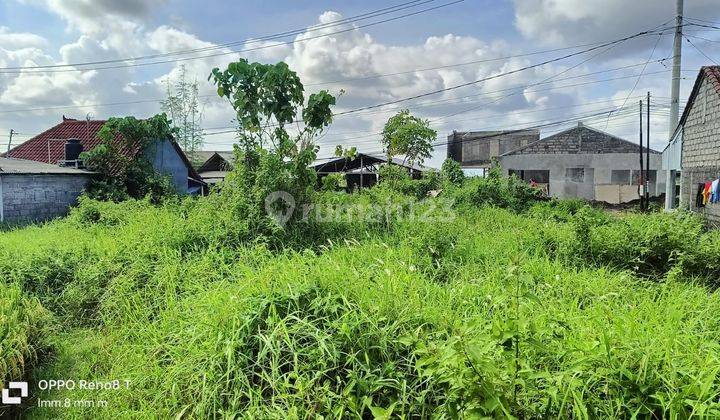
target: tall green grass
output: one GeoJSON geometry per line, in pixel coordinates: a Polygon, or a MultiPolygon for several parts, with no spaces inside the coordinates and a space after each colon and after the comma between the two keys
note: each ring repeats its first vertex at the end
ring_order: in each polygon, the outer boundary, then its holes
{"type": "MultiPolygon", "coordinates": [[[[25,296],[16,284],[0,284],[0,380],[3,384],[0,390],[11,381],[21,381],[27,378],[32,370],[45,356],[49,346],[49,334],[52,330],[52,317],[39,303],[36,299],[25,296]]],[[[0,416],[10,415],[10,407],[0,406],[0,416]]]]}
{"type": "MultiPolygon", "coordinates": [[[[690,259],[686,249],[667,267],[651,259],[642,261],[660,270],[639,271],[619,257],[601,253],[603,245],[641,259],[654,255],[623,247],[622,235],[631,235],[637,224],[653,230],[688,228],[713,248],[713,234],[693,230],[696,222],[651,216],[646,220],[609,216],[577,204],[520,205],[524,214],[465,200],[452,221],[438,217],[426,222],[391,216],[368,221],[346,216],[279,233],[278,240],[239,238],[230,218],[213,225],[211,209],[201,202],[174,202],[155,207],[143,201],[111,204],[86,201],[67,220],[0,234],[0,265],[6,286],[30,300],[37,298],[62,321],[49,340],[53,357],[33,370],[34,378],[129,379],[131,390],[46,392],[41,398],[107,399],[108,408],[29,408],[24,414],[32,418],[165,418],[454,417],[688,418],[720,416],[720,295],[686,276],[690,262],[703,269],[699,259],[690,259]],[[577,240],[587,233],[593,241],[588,249],[577,240]]],[[[379,189],[354,195],[326,194],[317,202],[339,205],[381,204],[418,205],[415,199],[379,189]]],[[[667,231],[669,244],[680,243],[667,231]]],[[[429,215],[442,210],[421,207],[429,215]]]]}

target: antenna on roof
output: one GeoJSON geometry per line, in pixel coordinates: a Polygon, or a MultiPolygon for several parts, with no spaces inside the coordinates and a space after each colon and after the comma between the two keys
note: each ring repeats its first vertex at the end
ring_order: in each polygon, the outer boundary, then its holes
{"type": "Polygon", "coordinates": [[[89,123],[91,120],[93,116],[92,112],[88,112],[86,115],[86,136],[89,140],[90,136],[90,132],[89,123]]]}

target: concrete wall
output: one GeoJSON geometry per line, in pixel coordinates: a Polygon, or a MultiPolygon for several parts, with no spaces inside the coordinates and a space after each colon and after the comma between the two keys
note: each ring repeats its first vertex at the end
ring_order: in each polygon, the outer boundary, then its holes
{"type": "Polygon", "coordinates": [[[89,175],[43,174],[2,174],[0,178],[2,198],[0,200],[2,207],[2,214],[5,222],[44,220],[66,215],[70,206],[75,205],[79,196],[89,180],[89,175]]]}
{"type": "MultiPolygon", "coordinates": [[[[639,170],[639,155],[630,153],[604,153],[600,154],[529,154],[504,156],[500,158],[500,164],[505,175],[509,169],[522,170],[550,170],[549,192],[551,196],[561,198],[580,198],[591,200],[606,201],[610,203],[626,202],[638,198],[637,191],[637,186],[612,184],[611,179],[611,170],[639,170]],[[566,168],[585,168],[584,182],[574,182],[566,178],[566,168]]],[[[657,182],[650,184],[650,194],[654,196],[664,193],[664,172],[660,170],[661,164],[661,154],[651,154],[650,159],[651,164],[650,169],[657,171],[657,182]]]]}
{"type": "Polygon", "coordinates": [[[453,132],[448,138],[449,143],[448,150],[448,157],[457,161],[465,168],[488,168],[493,158],[526,145],[531,142],[539,140],[539,130],[523,130],[510,132],[494,131],[472,132],[453,132]]]}
{"type": "Polygon", "coordinates": [[[692,103],[683,128],[682,153],[681,206],[688,206],[691,210],[699,212],[710,222],[714,224],[720,224],[720,203],[712,204],[699,208],[695,207],[695,198],[697,191],[697,184],[711,181],[720,177],[720,96],[706,76],[701,84],[697,95],[692,103]]]}
{"type": "Polygon", "coordinates": [[[148,147],[146,154],[156,171],[164,175],[170,176],[173,184],[178,191],[184,194],[188,192],[188,169],[185,163],[168,139],[160,142],[155,142],[148,147]]]}

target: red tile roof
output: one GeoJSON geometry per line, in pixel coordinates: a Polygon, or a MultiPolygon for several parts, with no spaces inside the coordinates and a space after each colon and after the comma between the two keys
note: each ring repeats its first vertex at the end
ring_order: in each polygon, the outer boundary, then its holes
{"type": "Polygon", "coordinates": [[[701,68],[701,69],[708,78],[709,82],[713,85],[718,93],[720,93],[720,66],[705,66],[701,68]]]}
{"type": "Polygon", "coordinates": [[[65,140],[72,138],[79,139],[84,151],[90,151],[101,142],[96,136],[99,131],[107,120],[93,120],[87,121],[71,119],[67,119],[63,116],[63,121],[59,124],[30,139],[6,153],[7,157],[30,160],[47,163],[55,164],[60,160],[64,160],[64,146],[65,140]]]}
{"type": "MultiPolygon", "coordinates": [[[[30,139],[1,156],[12,158],[29,160],[46,163],[55,164],[59,161],[64,159],[64,145],[66,140],[72,138],[79,139],[84,151],[90,151],[100,143],[97,134],[107,120],[81,120],[71,119],[63,117],[62,122],[30,139]]],[[[172,145],[178,153],[188,168],[188,176],[197,180],[203,179],[197,173],[178,144],[172,139],[172,145]]],[[[138,148],[124,148],[120,151],[127,157],[134,158],[138,153],[138,148]]],[[[115,139],[119,140],[119,136],[115,139]]]]}

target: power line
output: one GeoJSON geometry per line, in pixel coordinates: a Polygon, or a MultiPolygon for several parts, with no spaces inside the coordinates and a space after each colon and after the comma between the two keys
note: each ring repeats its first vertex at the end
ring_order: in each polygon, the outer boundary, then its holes
{"type": "Polygon", "coordinates": [[[335,115],[343,115],[349,113],[353,113],[367,109],[371,109],[399,103],[457,89],[473,85],[490,80],[524,71],[529,69],[538,67],[579,55],[605,47],[624,42],[628,40],[652,33],[653,30],[647,30],[593,47],[552,59],[547,60],[534,64],[526,66],[513,70],[482,78],[469,82],[408,97],[385,102],[339,113],[335,115]]]}
{"type": "MultiPolygon", "coordinates": [[[[516,89],[521,86],[515,86],[508,88],[469,95],[443,100],[433,101],[414,105],[414,109],[427,106],[436,106],[449,103],[451,105],[459,100],[491,94],[504,92],[516,89]]],[[[549,87],[544,89],[536,89],[526,90],[526,92],[542,92],[559,89],[563,89],[600,83],[637,77],[635,75],[623,76],[583,82],[549,87]]],[[[237,131],[237,126],[223,126],[221,127],[207,127],[203,128],[205,136],[232,133],[237,131]],[[217,132],[207,132],[207,130],[224,130],[217,132]]],[[[559,79],[552,82],[546,82],[541,84],[553,83],[559,81],[574,79],[596,74],[613,71],[624,68],[623,67],[613,69],[609,69],[605,71],[600,71],[559,79]]],[[[21,110],[8,110],[0,112],[19,112],[66,108],[65,106],[54,107],[36,108],[21,110]]],[[[122,102],[106,104],[96,104],[84,106],[66,106],[69,107],[85,107],[111,105],[118,105],[138,102],[142,101],[137,101],[133,102],[122,102]]],[[[379,113],[395,112],[396,109],[389,110],[359,113],[355,115],[373,115],[379,113]]],[[[646,75],[653,75],[666,73],[670,70],[668,70],[646,73],[646,75]]],[[[18,135],[33,137],[39,134],[15,134],[18,135]]],[[[688,68],[687,72],[697,72],[697,70],[689,70],[688,68]]],[[[655,96],[655,98],[663,98],[660,96],[655,96]]]]}
{"type": "MultiPolygon", "coordinates": [[[[13,113],[32,112],[61,109],[83,108],[106,107],[125,105],[131,105],[147,103],[158,103],[165,98],[150,99],[130,101],[123,101],[104,103],[99,103],[80,105],[74,104],[49,106],[18,109],[4,109],[0,110],[0,114],[7,113],[13,113]]],[[[566,78],[558,80],[567,80],[616,71],[644,65],[644,63],[638,63],[604,70],[586,73],[566,78]]],[[[213,94],[199,95],[198,98],[210,98],[223,99],[214,93],[213,94]]],[[[534,53],[523,54],[512,56],[507,56],[503,58],[513,58],[533,54],[538,54],[542,52],[536,52],[534,53]]],[[[371,77],[376,78],[391,76],[399,73],[388,73],[386,74],[381,74],[371,77]]],[[[466,63],[460,63],[453,65],[441,66],[447,68],[453,66],[460,66],[468,64],[466,63]]],[[[305,86],[318,85],[322,85],[326,82],[320,82],[313,84],[305,84],[305,86]]],[[[653,63],[661,63],[668,58],[653,61],[653,63]]],[[[438,101],[438,103],[451,100],[460,99],[458,98],[444,100],[438,101]]],[[[460,98],[472,97],[478,95],[468,95],[460,98]]],[[[417,71],[426,71],[431,69],[418,69],[417,71]]],[[[402,73],[405,74],[414,72],[410,70],[402,73]]],[[[345,79],[345,81],[353,81],[357,79],[345,79]]],[[[543,52],[556,51],[554,50],[547,50],[543,52]]],[[[571,49],[576,47],[567,47],[571,49]]],[[[340,81],[332,81],[335,83],[340,81]]]]}
{"type": "Polygon", "coordinates": [[[543,54],[554,52],[591,46],[601,44],[599,43],[586,43],[572,46],[552,49],[535,51],[527,53],[518,54],[486,59],[482,59],[452,64],[404,71],[352,78],[343,79],[305,84],[305,86],[318,86],[341,83],[351,81],[357,81],[368,80],[377,78],[394,76],[442,69],[482,63],[506,60],[512,58],[517,58],[543,54]]]}
{"type": "Polygon", "coordinates": [[[719,65],[720,65],[717,61],[710,57],[692,42],[689,38],[685,37],[686,41],[696,50],[702,55],[706,58],[714,63],[714,64],[719,65]]]}
{"type": "MultiPolygon", "coordinates": [[[[654,54],[661,39],[661,36],[658,36],[658,38],[656,41],[646,62],[632,87],[622,104],[621,107],[624,107],[628,100],[628,99],[632,94],[636,88],[643,75],[648,63],[651,61],[654,54]]],[[[608,121],[606,121],[606,127],[609,120],[609,114],[608,116],[608,121]]]]}
{"type": "MultiPolygon", "coordinates": [[[[369,133],[364,135],[346,138],[339,138],[335,141],[347,142],[345,141],[381,135],[382,131],[375,132],[367,130],[362,131],[357,131],[353,133],[369,133]]],[[[518,115],[555,109],[581,107],[584,105],[591,105],[595,103],[586,103],[577,105],[553,108],[525,112],[513,113],[513,116],[518,115]]],[[[612,118],[621,118],[626,117],[629,115],[635,115],[635,107],[627,107],[620,110],[621,112],[612,118]]],[[[602,108],[602,116],[613,110],[617,110],[620,108],[614,107],[609,108],[602,108]]],[[[477,118],[465,118],[467,119],[462,119],[450,121],[445,121],[443,124],[450,122],[474,121],[477,118]]],[[[572,116],[586,116],[588,112],[595,112],[600,110],[596,109],[595,110],[585,111],[581,113],[572,116]]],[[[231,141],[229,142],[212,142],[213,145],[232,144],[236,143],[231,141]]],[[[430,125],[436,125],[438,121],[432,122],[431,120],[430,125]]],[[[547,118],[539,121],[540,122],[547,121],[547,118]]],[[[359,144],[364,142],[355,142],[359,144]]],[[[319,145],[323,145],[321,142],[319,145]]]]}
{"type": "MultiPolygon", "coordinates": [[[[631,78],[637,76],[635,75],[600,80],[553,87],[542,89],[531,90],[528,92],[541,92],[551,90],[582,86],[590,84],[602,83],[608,81],[631,78]]],[[[210,136],[222,134],[235,133],[237,132],[237,127],[216,127],[212,128],[206,128],[206,130],[218,129],[223,131],[211,132],[205,132],[204,136],[210,136]]],[[[477,94],[466,96],[467,97],[471,97],[482,96],[491,93],[497,93],[509,90],[516,89],[516,87],[512,88],[497,91],[493,91],[477,94]]],[[[668,70],[667,70],[657,72],[647,73],[645,75],[665,73],[670,72],[668,70]]],[[[298,123],[304,122],[301,120],[294,121],[298,123]]],[[[359,114],[363,116],[368,114],[359,114]]],[[[394,108],[391,112],[396,111],[394,108]]]]}
{"type": "Polygon", "coordinates": [[[431,2],[436,0],[414,0],[393,6],[368,12],[358,15],[312,26],[308,28],[301,28],[259,37],[257,38],[248,38],[244,40],[215,44],[211,46],[147,55],[106,60],[61,64],[28,66],[8,67],[0,68],[0,70],[13,70],[36,69],[56,68],[105,64],[130,61],[134,61],[200,52],[223,48],[241,44],[255,43],[299,34],[299,33],[315,31],[342,24],[354,22],[376,16],[377,13],[385,14],[431,2]]]}
{"type": "MultiPolygon", "coordinates": [[[[500,136],[510,133],[523,131],[533,129],[545,128],[583,120],[590,118],[603,116],[614,109],[592,114],[588,114],[574,118],[529,126],[523,128],[510,130],[506,130],[497,134],[483,136],[484,139],[500,136]]],[[[469,139],[462,138],[451,141],[447,141],[431,143],[432,147],[449,145],[452,142],[463,143],[466,141],[472,141],[476,139],[469,139]]],[[[366,154],[379,154],[384,152],[381,150],[379,151],[362,152],[366,154]]],[[[320,158],[316,160],[334,159],[337,157],[330,157],[328,158],[320,158]]],[[[628,109],[628,112],[633,112],[632,110],[628,109]]]]}
{"type": "MultiPolygon", "coordinates": [[[[483,104],[457,112],[438,118],[438,120],[445,119],[449,117],[473,111],[481,107],[496,103],[511,96],[521,93],[531,86],[548,82],[565,73],[605,53],[615,47],[617,44],[613,43],[606,48],[591,56],[577,63],[572,66],[544,79],[540,82],[533,84],[528,84],[522,87],[518,92],[509,94],[496,99],[488,103],[483,104]]],[[[665,22],[652,29],[662,26],[668,22],[665,22]]],[[[662,32],[658,36],[658,42],[662,35],[662,32]]]]}
{"type": "MultiPolygon", "coordinates": [[[[394,21],[408,17],[450,6],[461,2],[465,0],[455,0],[450,2],[393,17],[324,34],[283,42],[279,42],[271,45],[227,51],[211,54],[188,57],[182,57],[170,60],[166,60],[100,67],[95,67],[53,70],[48,70],[40,69],[29,71],[27,67],[21,67],[0,69],[0,73],[54,73],[99,70],[124,68],[145,66],[208,58],[233,54],[237,54],[270,48],[275,48],[282,45],[291,45],[329,36],[339,34],[394,21]]],[[[121,60],[120,62],[131,61],[129,60],[121,60]]]]}
{"type": "Polygon", "coordinates": [[[702,40],[706,42],[715,43],[720,43],[720,40],[715,40],[699,36],[686,34],[683,34],[684,36],[702,40]]]}

